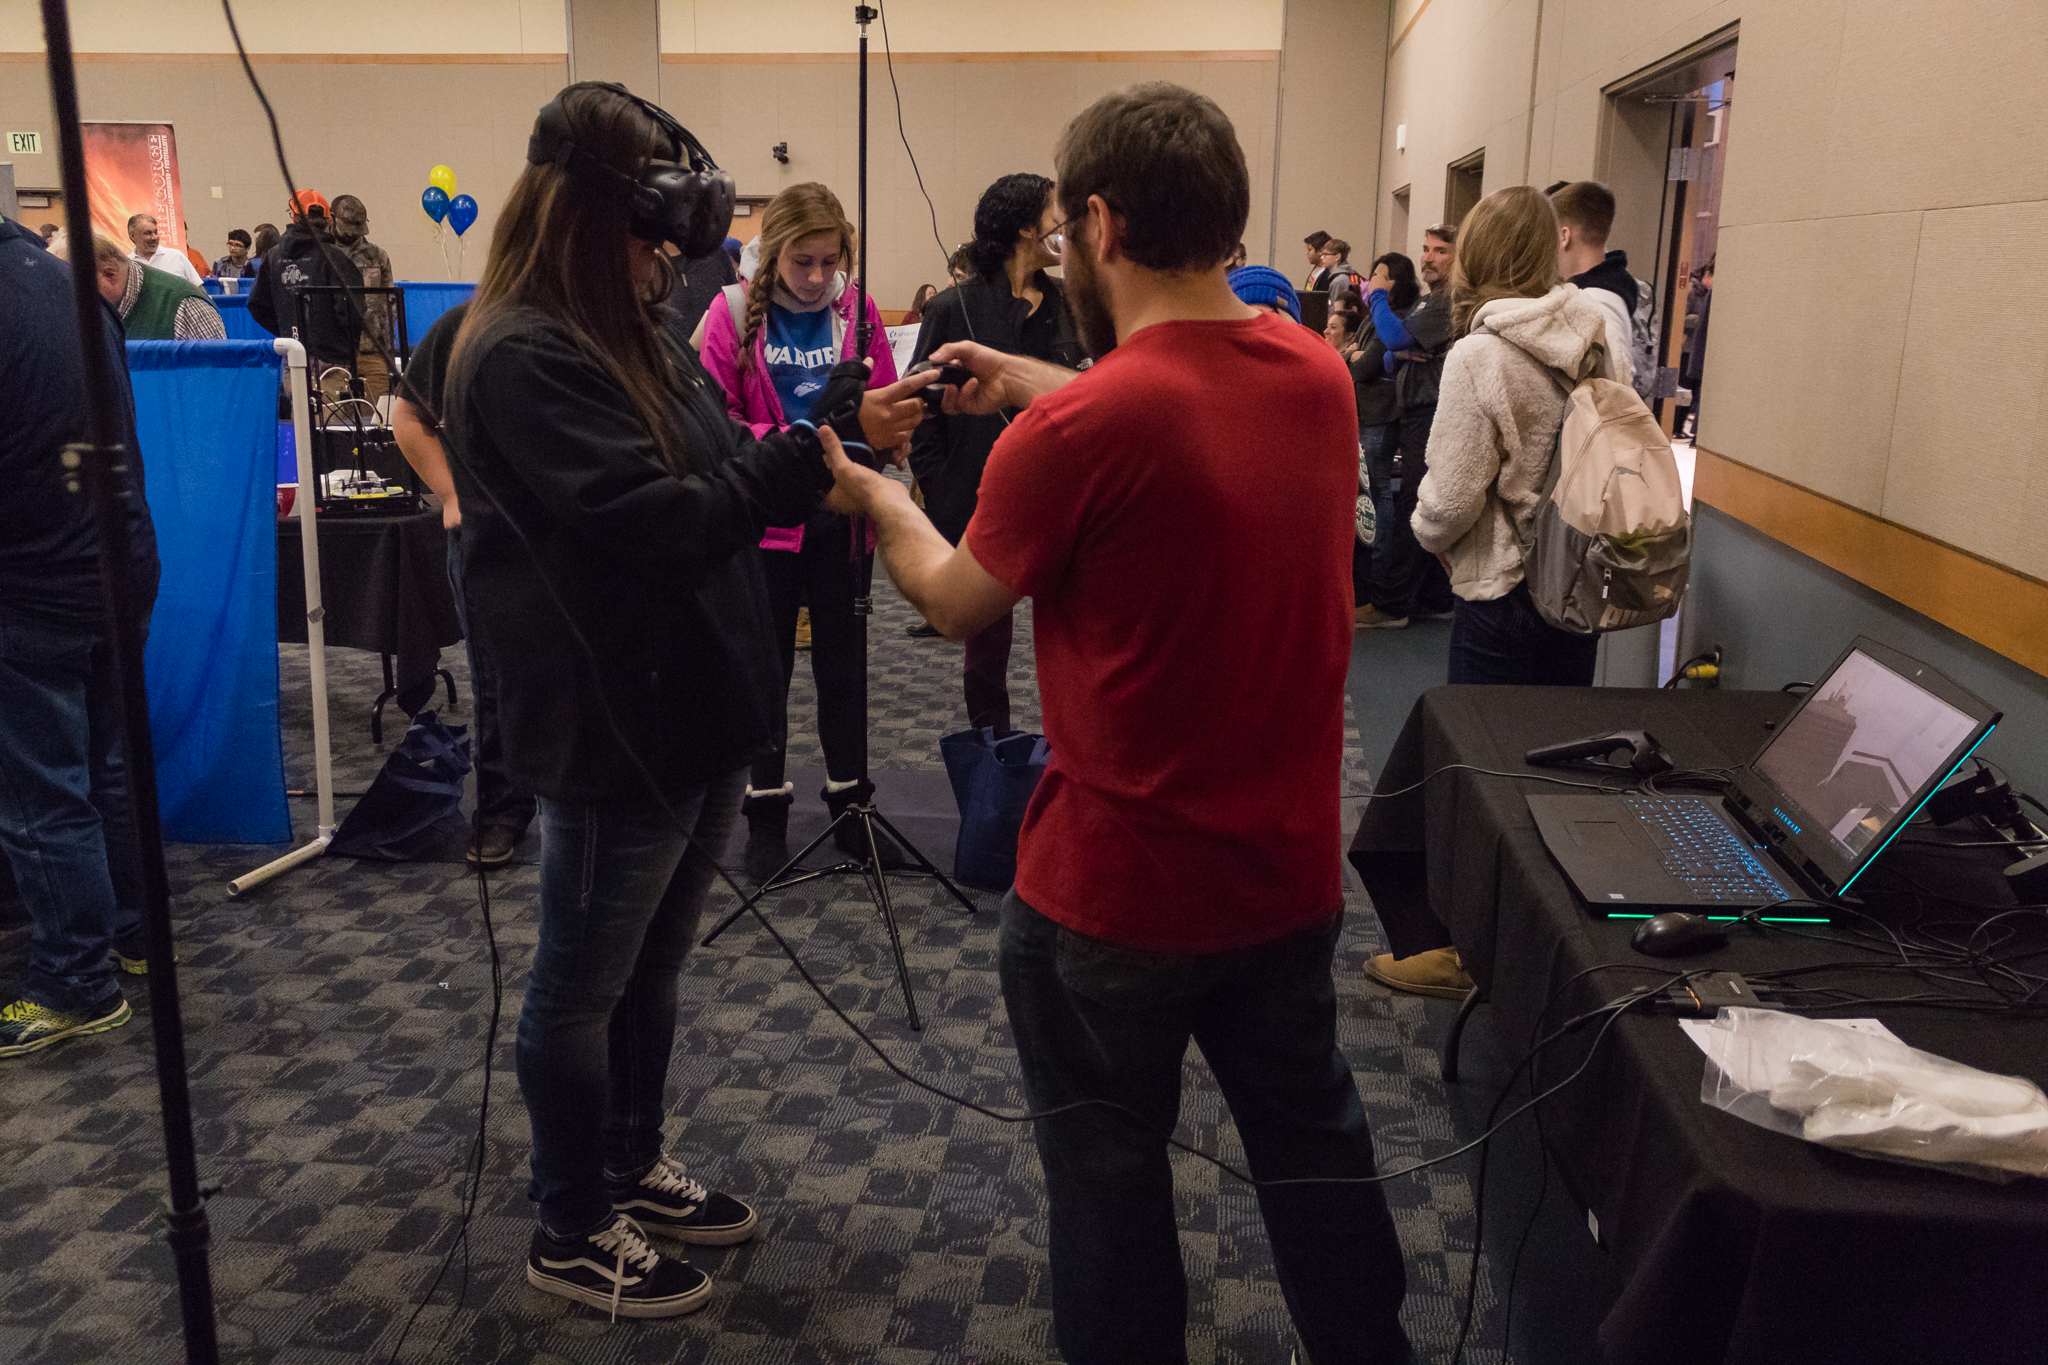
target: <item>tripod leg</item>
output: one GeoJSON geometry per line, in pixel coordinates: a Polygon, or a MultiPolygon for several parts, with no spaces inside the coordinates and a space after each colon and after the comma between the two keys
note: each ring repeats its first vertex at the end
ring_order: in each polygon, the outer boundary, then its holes
{"type": "Polygon", "coordinates": [[[960,902],[969,913],[977,913],[977,908],[973,901],[950,879],[937,868],[935,864],[885,818],[878,811],[872,816],[894,840],[922,864],[922,870],[938,880],[953,897],[960,902]]]}
{"type": "Polygon", "coordinates": [[[848,817],[843,813],[838,819],[832,822],[825,831],[799,852],[724,919],[701,941],[702,946],[709,946],[736,921],[755,907],[760,900],[777,888],[777,882],[793,868],[831,837],[839,822],[848,817]]]}
{"type": "Polygon", "coordinates": [[[871,891],[882,917],[888,934],[907,1008],[909,1025],[913,1030],[921,1031],[922,1027],[898,927],[889,895],[874,830],[874,822],[880,819],[870,808],[860,812],[861,825],[868,851],[867,861],[863,869],[869,879],[871,891]]]}

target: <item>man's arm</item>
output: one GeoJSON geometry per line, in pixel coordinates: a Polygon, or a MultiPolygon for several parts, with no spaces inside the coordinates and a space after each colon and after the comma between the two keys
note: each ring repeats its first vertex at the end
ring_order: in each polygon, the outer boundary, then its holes
{"type": "Polygon", "coordinates": [[[437,434],[427,426],[418,407],[405,397],[394,397],[391,420],[392,428],[403,456],[433,492],[441,498],[442,519],[445,530],[459,527],[461,520],[458,501],[446,455],[437,434]]]}
{"type": "Polygon", "coordinates": [[[975,342],[951,342],[936,348],[929,357],[935,366],[954,365],[968,370],[973,377],[966,384],[946,387],[943,410],[949,414],[987,415],[1008,408],[1024,409],[1035,399],[1052,393],[1080,376],[1078,372],[1025,356],[1009,354],[975,342]]]}
{"type": "Polygon", "coordinates": [[[949,545],[912,501],[905,485],[850,460],[831,429],[821,426],[817,432],[835,483],[825,502],[834,511],[866,516],[876,524],[884,565],[901,594],[948,640],[965,641],[1009,612],[1022,598],[984,570],[963,541],[959,547],[949,545]]]}

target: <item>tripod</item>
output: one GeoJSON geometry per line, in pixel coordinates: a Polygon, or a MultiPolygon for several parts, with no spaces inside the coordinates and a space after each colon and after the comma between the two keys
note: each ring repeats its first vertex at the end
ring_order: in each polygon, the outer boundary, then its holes
{"type": "MultiPolygon", "coordinates": [[[[824,877],[857,873],[863,876],[887,931],[911,1029],[921,1031],[922,1025],[886,880],[889,874],[937,880],[970,914],[976,910],[972,901],[876,809],[872,801],[851,803],[828,827],[713,929],[702,941],[707,947],[744,914],[762,915],[758,905],[767,895],[824,877]],[[803,859],[836,835],[843,825],[856,830],[856,858],[824,869],[796,872],[803,859]],[[910,868],[885,868],[881,855],[878,827],[916,861],[910,868]]],[[[856,219],[859,244],[855,308],[856,356],[865,358],[872,340],[865,285],[867,269],[868,26],[879,14],[872,6],[857,3],[854,14],[859,29],[858,184],[856,219]]],[[[860,773],[867,772],[866,722],[868,691],[867,660],[874,560],[866,517],[853,516],[850,554],[856,563],[857,587],[854,605],[859,656],[856,687],[862,721],[857,758],[860,773]]]]}

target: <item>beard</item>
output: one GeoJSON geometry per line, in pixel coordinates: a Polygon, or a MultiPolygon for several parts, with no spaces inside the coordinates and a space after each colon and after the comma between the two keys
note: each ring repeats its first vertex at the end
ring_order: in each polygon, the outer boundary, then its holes
{"type": "Polygon", "coordinates": [[[1090,359],[1100,361],[1118,345],[1115,323],[1107,304],[1107,292],[1095,270],[1086,250],[1072,243],[1073,248],[1063,254],[1062,263],[1068,304],[1073,315],[1079,340],[1090,359]]]}

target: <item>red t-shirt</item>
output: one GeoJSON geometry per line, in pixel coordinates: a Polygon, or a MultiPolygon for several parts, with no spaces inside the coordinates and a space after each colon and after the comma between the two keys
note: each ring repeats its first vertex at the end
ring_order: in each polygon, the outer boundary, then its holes
{"type": "Polygon", "coordinates": [[[1035,909],[1073,930],[1141,950],[1199,953],[1252,945],[1325,922],[1341,905],[1339,795],[1344,684],[1351,643],[1350,565],[1359,456],[1354,397],[1347,367],[1320,336],[1281,316],[1241,321],[1176,321],[1145,327],[1060,392],[1034,402],[1004,433],[989,457],[966,541],[981,566],[1014,592],[1034,599],[1035,646],[1051,760],[1022,823],[1016,891],[1035,909]]]}

